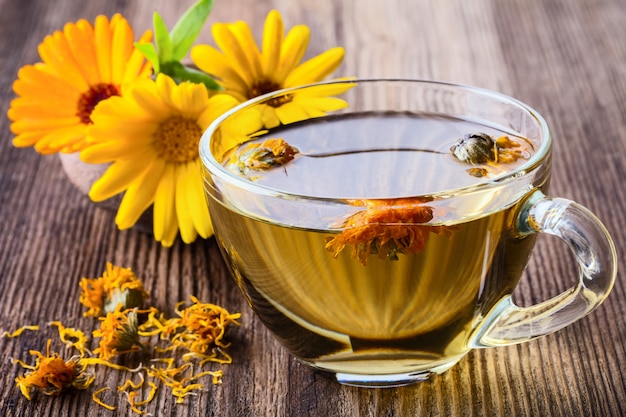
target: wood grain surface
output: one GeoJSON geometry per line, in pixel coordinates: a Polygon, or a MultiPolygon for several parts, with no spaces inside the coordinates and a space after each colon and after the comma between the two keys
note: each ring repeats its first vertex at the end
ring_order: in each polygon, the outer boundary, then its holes
{"type": "MultiPolygon", "coordinates": [[[[228,333],[234,362],[226,367],[222,386],[209,386],[180,405],[163,389],[145,409],[155,416],[615,416],[626,415],[626,292],[620,276],[607,302],[589,316],[562,331],[522,345],[473,351],[447,373],[415,386],[393,389],[359,389],[340,385],[296,362],[270,335],[252,313],[229,278],[214,239],[163,249],[150,235],[137,230],[117,231],[113,213],[91,203],[68,182],[57,156],[42,157],[30,149],[14,149],[6,112],[14,95],[10,88],[20,66],[38,61],[37,46],[45,36],[71,21],[122,12],[139,32],[151,26],[152,12],[157,9],[171,26],[192,0],[109,1],[43,0],[0,0],[0,328],[0,332],[28,324],[39,324],[43,329],[15,339],[0,338],[0,416],[99,416],[132,415],[124,397],[112,395],[106,399],[118,408],[110,412],[91,401],[91,390],[54,398],[38,395],[28,402],[15,387],[15,379],[22,371],[10,358],[28,359],[28,349],[43,349],[51,331],[47,323],[54,320],[85,328],[79,302],[79,278],[99,276],[107,261],[132,268],[144,281],[154,304],[169,311],[192,294],[242,314],[242,325],[228,333]]],[[[481,86],[511,95],[534,107],[548,120],[555,138],[551,194],[583,203],[601,218],[616,241],[621,270],[623,266],[626,225],[626,3],[622,0],[314,0],[218,0],[199,41],[212,44],[209,24],[219,21],[247,20],[259,38],[267,11],[280,10],[287,26],[306,23],[313,31],[307,57],[334,46],[345,46],[346,57],[336,76],[427,78],[481,86]]],[[[563,244],[541,236],[516,299],[525,306],[555,295],[576,282],[576,271],[563,244]]],[[[98,371],[98,386],[121,384],[128,377],[119,371],[98,371]]]]}

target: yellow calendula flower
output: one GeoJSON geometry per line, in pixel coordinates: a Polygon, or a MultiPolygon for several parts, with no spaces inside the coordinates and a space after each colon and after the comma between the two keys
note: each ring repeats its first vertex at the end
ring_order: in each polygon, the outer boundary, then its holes
{"type": "Polygon", "coordinates": [[[199,235],[205,238],[212,236],[213,231],[204,195],[198,148],[201,135],[213,120],[238,103],[234,98],[225,94],[210,95],[205,85],[186,82],[177,84],[168,76],[160,73],[155,80],[139,80],[119,97],[114,97],[100,104],[92,114],[93,124],[89,131],[89,144],[81,153],[81,159],[90,163],[111,163],[110,167],[92,186],[89,195],[93,201],[101,201],[124,192],[116,217],[116,224],[121,229],[131,228],[148,207],[153,206],[153,224],[154,238],[165,246],[172,246],[179,230],[184,242],[191,243],[199,235]]]}
{"type": "Polygon", "coordinates": [[[80,297],[80,303],[89,309],[83,315],[97,317],[113,311],[120,305],[125,309],[136,307],[140,307],[144,299],[148,297],[148,293],[144,289],[142,281],[138,278],[130,268],[122,268],[107,261],[106,268],[101,277],[95,278],[82,278],[79,284],[82,290],[80,297]]]}
{"type": "MultiPolygon", "coordinates": [[[[274,10],[267,15],[261,49],[257,46],[248,24],[242,21],[231,23],[217,23],[212,26],[212,31],[216,44],[221,50],[209,45],[197,45],[191,49],[191,58],[198,68],[216,78],[228,94],[232,95],[242,102],[261,95],[286,88],[295,87],[321,81],[330,75],[342,62],[344,55],[344,49],[340,47],[332,48],[302,63],[310,37],[310,29],[304,25],[295,26],[285,35],[284,25],[280,13],[274,10]]],[[[330,96],[342,93],[350,87],[346,85],[336,85],[304,90],[297,94],[289,95],[274,99],[263,106],[263,119],[265,127],[273,127],[323,115],[327,112],[337,110],[346,106],[344,101],[330,96]]]]}
{"type": "Polygon", "coordinates": [[[20,361],[15,361],[21,366],[29,370],[25,374],[16,378],[16,384],[22,393],[27,399],[31,400],[31,390],[36,389],[41,390],[44,394],[49,395],[58,396],[62,391],[71,387],[79,389],[86,389],[94,381],[95,377],[86,373],[84,367],[79,359],[74,357],[66,361],[61,358],[58,353],[50,353],[51,340],[48,341],[45,355],[37,350],[30,350],[30,354],[36,357],[36,361],[35,365],[28,365],[20,361]]]}
{"type": "MultiPolygon", "coordinates": [[[[85,20],[66,24],[63,31],[57,31],[43,40],[38,49],[42,62],[22,67],[12,88],[18,97],[11,102],[8,117],[12,121],[11,130],[16,136],[12,143],[17,147],[33,147],[43,155],[59,152],[70,153],[80,150],[84,145],[86,128],[92,123],[91,113],[99,102],[120,94],[122,85],[139,77],[150,77],[151,66],[134,46],[134,36],[132,28],[121,15],[116,14],[110,20],[104,16],[98,16],[93,25],[85,20]]],[[[151,31],[147,31],[138,42],[149,42],[152,37],[151,31]]]]}

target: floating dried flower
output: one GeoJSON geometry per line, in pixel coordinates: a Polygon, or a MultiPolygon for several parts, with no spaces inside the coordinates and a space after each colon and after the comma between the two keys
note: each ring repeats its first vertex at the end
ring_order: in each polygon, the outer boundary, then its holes
{"type": "Polygon", "coordinates": [[[458,140],[450,149],[454,157],[460,161],[474,165],[484,165],[480,167],[472,167],[467,170],[470,175],[477,177],[483,177],[489,174],[489,168],[498,168],[498,164],[508,164],[516,162],[519,158],[528,158],[528,150],[532,149],[532,144],[526,139],[520,137],[520,141],[524,141],[528,145],[527,149],[523,148],[521,143],[513,140],[508,136],[501,136],[495,140],[489,135],[485,133],[468,134],[458,140]]]}
{"type": "Polygon", "coordinates": [[[99,345],[93,352],[101,359],[108,360],[116,355],[129,352],[144,347],[139,341],[137,311],[136,309],[131,309],[121,310],[121,304],[118,304],[116,309],[105,316],[100,318],[101,324],[99,329],[93,331],[93,336],[101,338],[99,345]]]}
{"type": "Polygon", "coordinates": [[[116,217],[116,224],[121,229],[131,228],[148,207],[153,206],[153,224],[154,238],[165,246],[172,246],[179,230],[184,242],[191,243],[199,235],[206,239],[212,235],[213,231],[204,194],[198,148],[201,135],[211,122],[238,103],[233,97],[223,94],[210,95],[205,85],[186,82],[177,85],[170,77],[159,74],[155,80],[142,80],[134,83],[132,91],[120,97],[114,97],[101,104],[91,115],[94,123],[89,132],[89,145],[81,153],[81,159],[90,163],[111,163],[110,167],[93,185],[89,194],[93,201],[102,201],[124,192],[116,217]]]}
{"type": "Polygon", "coordinates": [[[138,278],[130,268],[122,268],[107,261],[106,268],[101,277],[95,278],[82,278],[79,284],[82,290],[80,297],[80,303],[89,309],[83,315],[96,317],[115,310],[119,304],[125,309],[140,307],[144,299],[148,297],[148,293],[144,289],[142,281],[138,278]]]}
{"type": "Polygon", "coordinates": [[[430,200],[423,198],[404,198],[402,199],[370,200],[355,200],[349,202],[356,206],[364,206],[366,208],[349,217],[342,225],[342,232],[327,239],[326,248],[335,258],[348,245],[353,245],[352,256],[365,265],[370,254],[377,254],[380,259],[398,260],[398,254],[419,253],[423,251],[429,239],[430,233],[441,234],[450,234],[453,228],[445,226],[436,226],[423,224],[433,220],[433,208],[423,204],[430,200]]]}
{"type": "MultiPolygon", "coordinates": [[[[151,67],[140,52],[135,49],[133,30],[121,15],[117,14],[110,19],[104,16],[98,16],[93,25],[85,20],[66,24],[63,31],[57,31],[43,40],[38,49],[42,62],[22,67],[12,87],[18,97],[12,101],[7,115],[12,122],[11,129],[16,136],[13,141],[14,147],[33,147],[42,154],[75,152],[83,148],[87,126],[92,124],[91,114],[95,107],[104,100],[120,94],[122,84],[151,75],[151,67]]],[[[140,38],[139,43],[151,41],[152,33],[148,31],[140,38]]]]}
{"type": "Polygon", "coordinates": [[[295,155],[299,153],[298,149],[290,145],[281,138],[271,138],[260,142],[248,143],[230,156],[226,166],[242,174],[246,174],[250,170],[254,171],[267,170],[274,167],[283,165],[294,159],[295,155]]]}
{"type": "MultiPolygon", "coordinates": [[[[295,26],[285,35],[282,17],[278,11],[274,10],[267,15],[263,36],[262,49],[258,47],[247,23],[240,21],[233,23],[217,23],[212,26],[212,31],[216,44],[221,50],[209,45],[195,45],[191,51],[191,57],[197,67],[216,78],[228,94],[235,96],[241,102],[267,93],[320,81],[329,76],[342,62],[345,49],[338,47],[332,48],[303,63],[301,61],[306,51],[310,36],[310,29],[304,25],[295,26]]],[[[263,106],[263,120],[266,128],[323,115],[328,112],[344,108],[347,104],[342,100],[330,96],[342,93],[350,87],[341,85],[333,87],[310,89],[297,94],[289,95],[274,99],[263,106]]]]}
{"type": "Polygon", "coordinates": [[[45,355],[38,351],[34,350],[29,350],[30,354],[36,357],[36,362],[34,366],[27,365],[20,361],[13,361],[28,370],[23,376],[16,377],[16,384],[19,388],[22,394],[29,400],[31,399],[31,389],[40,389],[44,394],[58,396],[62,391],[72,387],[79,389],[85,389],[89,387],[96,377],[85,373],[84,365],[77,357],[73,357],[66,361],[61,358],[57,352],[50,354],[51,338],[47,343],[45,355]]]}

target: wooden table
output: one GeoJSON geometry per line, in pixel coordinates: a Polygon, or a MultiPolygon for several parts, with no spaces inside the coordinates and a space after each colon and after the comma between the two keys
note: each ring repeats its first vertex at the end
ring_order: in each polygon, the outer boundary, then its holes
{"type": "MultiPolygon", "coordinates": [[[[43,37],[71,21],[122,12],[139,32],[151,26],[152,12],[157,9],[171,26],[191,1],[152,0],[148,1],[0,0],[0,231],[0,332],[28,324],[40,324],[41,330],[14,339],[0,338],[0,416],[98,416],[131,415],[125,397],[112,395],[106,398],[119,408],[113,413],[92,402],[90,389],[55,398],[38,395],[28,402],[15,387],[14,379],[24,371],[8,358],[30,359],[28,349],[44,350],[46,339],[55,333],[46,323],[59,319],[69,326],[83,326],[82,307],[78,302],[80,278],[100,276],[107,261],[132,268],[144,281],[154,304],[171,311],[176,303],[192,295],[242,313],[241,324],[228,333],[234,362],[224,368],[223,385],[207,387],[179,406],[165,389],[145,409],[155,416],[611,416],[626,415],[626,379],[622,373],[626,360],[626,289],[620,279],[605,304],[588,317],[557,333],[522,345],[474,351],[447,373],[415,386],[381,390],[344,387],[296,362],[264,329],[229,278],[214,239],[186,245],[179,241],[167,250],[141,230],[117,231],[113,212],[95,206],[69,183],[57,156],[42,157],[31,149],[14,149],[6,112],[14,95],[10,88],[19,67],[39,61],[36,48],[43,37]]],[[[345,47],[346,57],[336,76],[428,78],[474,85],[500,91],[530,104],[549,120],[555,139],[551,194],[576,200],[594,211],[604,222],[617,243],[620,268],[624,268],[626,229],[626,74],[626,3],[622,0],[414,0],[291,0],[218,0],[208,22],[246,20],[260,37],[266,13],[274,7],[282,12],[287,28],[303,22],[313,30],[307,57],[337,45],[345,47]]],[[[577,274],[563,244],[542,236],[515,299],[526,305],[545,299],[571,286],[577,274]]],[[[98,386],[121,384],[127,376],[121,372],[98,371],[98,386]]],[[[203,43],[212,43],[208,25],[199,38],[203,43]]]]}

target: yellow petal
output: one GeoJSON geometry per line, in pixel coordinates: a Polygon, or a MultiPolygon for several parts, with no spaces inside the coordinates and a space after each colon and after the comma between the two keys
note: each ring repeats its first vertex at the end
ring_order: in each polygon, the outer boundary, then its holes
{"type": "Polygon", "coordinates": [[[204,185],[200,163],[197,161],[188,166],[189,173],[188,175],[186,196],[187,198],[187,204],[191,213],[193,224],[199,235],[206,239],[213,235],[214,231],[212,225],[205,196],[204,185]]]}
{"type": "Polygon", "coordinates": [[[176,214],[182,240],[186,243],[191,243],[196,239],[197,233],[193,222],[191,208],[188,204],[188,197],[190,181],[192,180],[189,175],[188,164],[180,164],[177,169],[176,195],[175,198],[176,214]]]}
{"type": "Polygon", "coordinates": [[[43,131],[36,131],[32,132],[26,132],[18,135],[12,140],[13,146],[21,148],[22,147],[27,147],[32,146],[43,137],[47,134],[43,131]]]}
{"type": "Polygon", "coordinates": [[[296,104],[292,102],[279,107],[275,109],[276,115],[278,117],[282,124],[289,124],[308,119],[309,117],[308,113],[302,108],[296,104]]]}
{"type": "Polygon", "coordinates": [[[344,100],[338,98],[332,97],[318,97],[296,96],[293,101],[293,102],[301,107],[315,111],[319,111],[325,113],[340,110],[348,107],[348,103],[344,100]]]}
{"type": "Polygon", "coordinates": [[[199,84],[188,82],[183,82],[176,87],[172,92],[172,100],[178,110],[188,117],[192,117],[196,116],[206,108],[209,98],[208,92],[204,84],[199,84]]]}
{"type": "Polygon", "coordinates": [[[288,87],[302,85],[322,80],[333,72],[342,62],[344,55],[344,49],[340,47],[332,48],[317,56],[301,64],[290,73],[285,80],[285,86],[288,87]]]}
{"type": "Polygon", "coordinates": [[[11,131],[15,134],[19,134],[25,132],[60,128],[80,124],[80,119],[74,115],[69,117],[47,118],[43,119],[33,118],[23,118],[11,124],[11,131]]]}
{"type": "Polygon", "coordinates": [[[281,48],[284,36],[284,27],[281,15],[278,11],[273,10],[268,13],[265,22],[262,43],[262,59],[263,73],[265,78],[272,77],[276,71],[280,62],[281,48]]]}
{"type": "Polygon", "coordinates": [[[53,118],[58,117],[71,117],[76,115],[76,108],[68,107],[64,101],[51,101],[46,102],[36,99],[19,97],[11,102],[11,106],[8,113],[11,120],[15,120],[34,116],[39,119],[53,118]]]}
{"type": "Polygon", "coordinates": [[[218,94],[213,96],[208,100],[208,104],[204,112],[198,116],[198,123],[201,128],[205,129],[216,119],[227,111],[239,104],[238,100],[231,96],[226,94],[218,94]]]}
{"type": "Polygon", "coordinates": [[[78,58],[80,62],[79,68],[83,77],[89,85],[94,85],[100,82],[97,64],[96,51],[96,46],[94,42],[94,37],[93,26],[87,21],[82,19],[75,23],[67,23],[64,28],[64,32],[69,44],[73,56],[78,58]]]}
{"type": "Polygon", "coordinates": [[[176,90],[177,86],[173,79],[161,73],[157,75],[156,82],[157,92],[162,101],[167,105],[168,105],[171,111],[178,111],[178,107],[176,101],[174,97],[174,91],[176,90]]]}
{"type": "Polygon", "coordinates": [[[51,132],[44,138],[35,145],[35,149],[41,152],[46,149],[57,151],[64,151],[69,152],[75,149],[82,147],[85,137],[86,129],[84,125],[76,125],[58,129],[51,132]]]}
{"type": "Polygon", "coordinates": [[[167,247],[172,245],[175,239],[178,229],[178,225],[176,215],[175,199],[176,189],[176,166],[172,164],[167,164],[157,188],[155,198],[153,210],[154,217],[153,222],[153,228],[155,239],[167,247]]]}
{"type": "Polygon", "coordinates": [[[67,102],[68,107],[76,108],[76,104],[82,92],[64,80],[42,70],[40,66],[27,65],[21,68],[18,73],[18,78],[13,84],[13,91],[20,96],[37,97],[43,100],[52,99],[62,100],[67,102]]]}
{"type": "Polygon", "coordinates": [[[89,197],[96,202],[105,200],[124,191],[136,178],[141,176],[145,171],[147,167],[145,161],[150,161],[156,157],[154,154],[150,155],[150,150],[142,154],[134,155],[129,155],[129,159],[119,160],[113,163],[97,181],[93,184],[89,193],[89,197]],[[140,161],[144,161],[143,165],[140,161]]]}
{"type": "Polygon", "coordinates": [[[112,42],[111,73],[111,82],[116,85],[121,85],[124,79],[126,66],[131,56],[134,49],[134,37],[133,30],[125,19],[121,18],[116,21],[112,37],[112,42]]]}
{"type": "Polygon", "coordinates": [[[109,21],[105,16],[101,15],[95,19],[94,31],[95,35],[95,42],[97,46],[97,59],[100,78],[103,83],[111,83],[112,78],[111,63],[111,37],[109,21]]]}
{"type": "MultiPolygon", "coordinates": [[[[149,76],[152,68],[150,61],[146,60],[142,52],[135,48],[127,64],[122,82],[124,84],[132,81],[139,76],[149,76]]],[[[139,38],[138,43],[150,43],[152,39],[152,30],[148,30],[139,38]]]]}
{"type": "Polygon", "coordinates": [[[39,46],[38,50],[42,60],[50,71],[58,77],[62,78],[76,89],[80,91],[88,91],[89,85],[83,77],[78,68],[79,66],[72,53],[66,38],[62,32],[58,31],[51,35],[47,36],[39,46]]]}
{"type": "Polygon", "coordinates": [[[250,75],[256,80],[262,78],[263,74],[261,59],[261,55],[248,24],[242,21],[238,21],[230,26],[231,31],[241,47],[244,54],[245,54],[247,65],[250,75]]]}
{"type": "Polygon", "coordinates": [[[252,84],[255,78],[253,77],[247,55],[242,45],[239,44],[238,40],[231,31],[231,24],[217,23],[212,26],[212,32],[216,43],[230,62],[231,67],[235,70],[248,86],[252,84]]]}
{"type": "Polygon", "coordinates": [[[274,75],[274,79],[278,82],[282,84],[285,79],[288,75],[301,61],[307,49],[310,37],[310,31],[308,27],[304,25],[293,26],[286,36],[281,49],[281,53],[280,64],[274,75]]]}
{"type": "Polygon", "coordinates": [[[216,78],[219,83],[228,91],[233,90],[245,96],[248,89],[245,79],[240,76],[233,68],[227,57],[212,46],[206,45],[197,45],[192,48],[191,53],[191,57],[194,63],[198,68],[216,78]]]}
{"type": "Polygon", "coordinates": [[[118,227],[123,230],[132,227],[139,219],[144,212],[153,204],[158,186],[164,171],[166,163],[161,159],[156,159],[152,165],[146,171],[140,180],[135,181],[128,187],[120,204],[116,217],[116,223],[118,227]]]}

